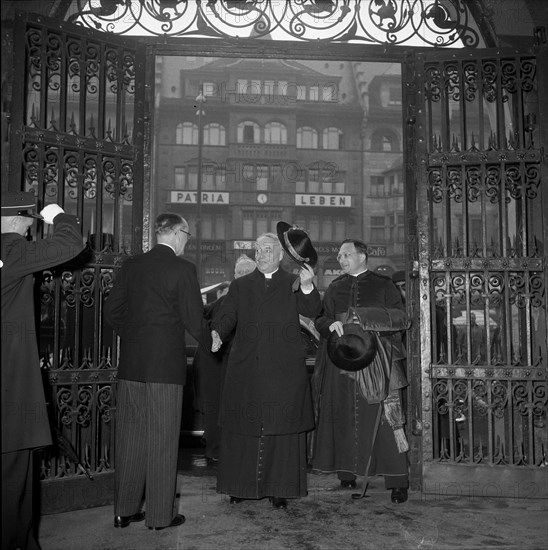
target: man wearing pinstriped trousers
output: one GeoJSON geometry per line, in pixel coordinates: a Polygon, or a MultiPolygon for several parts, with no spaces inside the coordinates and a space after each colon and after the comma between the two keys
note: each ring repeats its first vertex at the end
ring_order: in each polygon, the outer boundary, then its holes
{"type": "Polygon", "coordinates": [[[157,244],[149,252],[132,257],[123,264],[105,306],[105,316],[121,338],[121,346],[118,371],[115,444],[115,508],[114,527],[124,528],[135,522],[145,521],[147,528],[156,530],[182,525],[186,518],[175,509],[178,446],[182,411],[183,391],[186,375],[185,329],[208,349],[211,345],[211,338],[203,319],[203,306],[195,265],[181,257],[189,237],[188,224],[179,214],[165,213],[158,216],[155,225],[157,244]],[[145,501],[145,512],[141,511],[143,496],[145,501]]]}

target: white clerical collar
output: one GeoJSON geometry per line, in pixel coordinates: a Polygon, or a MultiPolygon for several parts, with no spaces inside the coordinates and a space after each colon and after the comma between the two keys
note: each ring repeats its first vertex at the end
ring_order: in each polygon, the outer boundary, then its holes
{"type": "Polygon", "coordinates": [[[279,268],[278,268],[272,272],[268,273],[263,273],[266,279],[271,279],[273,275],[273,274],[277,272],[279,268]]]}
{"type": "Polygon", "coordinates": [[[367,267],[365,270],[359,273],[355,274],[349,274],[352,276],[357,277],[366,272],[367,271],[367,267]]]}

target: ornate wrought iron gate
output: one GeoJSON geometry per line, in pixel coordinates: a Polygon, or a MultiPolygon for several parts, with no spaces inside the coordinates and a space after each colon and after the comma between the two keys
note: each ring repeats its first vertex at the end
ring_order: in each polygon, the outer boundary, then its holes
{"type": "MultiPolygon", "coordinates": [[[[36,284],[41,300],[40,339],[41,365],[50,394],[51,422],[69,439],[85,467],[93,473],[114,471],[112,411],[115,406],[116,340],[111,329],[103,323],[102,306],[109,289],[114,269],[125,255],[141,250],[143,226],[144,48],[129,40],[22,13],[17,19],[14,34],[15,67],[13,96],[24,98],[24,104],[13,110],[11,133],[11,166],[13,171],[10,184],[14,189],[34,190],[41,206],[51,202],[59,203],[65,210],[81,217],[86,250],[72,262],[43,273],[36,284]]],[[[72,478],[82,475],[83,469],[53,450],[42,454],[42,478],[47,480],[72,478]]]]}
{"type": "Polygon", "coordinates": [[[537,74],[546,68],[546,56],[483,51],[472,54],[417,54],[412,83],[415,105],[409,108],[414,128],[418,181],[417,210],[418,278],[415,282],[416,307],[420,314],[420,366],[422,409],[416,411],[419,427],[422,421],[422,455],[423,491],[443,494],[546,497],[547,403],[546,250],[547,194],[544,158],[538,140],[539,102],[545,101],[547,90],[539,90],[537,74]]]}

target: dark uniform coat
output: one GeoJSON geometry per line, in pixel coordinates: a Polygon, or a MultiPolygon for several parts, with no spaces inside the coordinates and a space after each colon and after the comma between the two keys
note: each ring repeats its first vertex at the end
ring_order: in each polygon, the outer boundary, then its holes
{"type": "MultiPolygon", "coordinates": [[[[337,320],[342,321],[349,307],[363,308],[372,307],[404,309],[400,292],[388,277],[367,270],[356,277],[346,274],[335,279],[327,289],[323,301],[323,312],[315,319],[315,325],[321,336],[321,340],[313,382],[314,396],[317,418],[317,425],[313,440],[313,451],[312,465],[315,470],[331,472],[338,471],[364,475],[372,441],[377,405],[368,404],[361,394],[356,381],[335,366],[326,354],[326,341],[330,334],[329,326],[337,320]]],[[[407,473],[406,455],[399,453],[389,425],[383,416],[369,473],[401,476],[407,473]]],[[[392,368],[390,389],[398,389],[407,385],[402,366],[405,351],[401,342],[401,333],[393,332],[381,337],[392,350],[392,368]]]]}
{"type": "Polygon", "coordinates": [[[270,289],[265,292],[265,276],[258,270],[233,281],[223,302],[219,316],[211,324],[223,340],[235,329],[229,356],[221,407],[221,426],[239,434],[256,436],[305,432],[313,428],[313,415],[310,389],[305,359],[305,351],[301,340],[299,314],[313,318],[320,312],[321,298],[316,288],[309,294],[290,290],[296,276],[280,269],[274,273],[270,289]]]}
{"type": "Polygon", "coordinates": [[[2,452],[6,453],[24,449],[37,448],[51,444],[51,436],[45,402],[43,385],[39,364],[38,348],[35,327],[34,280],[33,273],[61,264],[75,257],[84,247],[78,219],[70,214],[60,213],[53,219],[53,233],[49,238],[37,241],[30,241],[16,233],[3,233],[1,237],[2,341],[1,389],[2,401],[2,452]]]}

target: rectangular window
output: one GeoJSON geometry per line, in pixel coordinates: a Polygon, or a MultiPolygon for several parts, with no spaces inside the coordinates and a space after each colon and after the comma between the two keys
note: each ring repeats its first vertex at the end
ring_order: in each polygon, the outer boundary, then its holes
{"type": "Polygon", "coordinates": [[[309,89],[309,100],[312,101],[319,101],[320,97],[319,96],[319,86],[315,85],[316,86],[311,86],[309,89]]]}
{"type": "Polygon", "coordinates": [[[339,243],[343,241],[346,237],[347,230],[346,227],[346,222],[342,219],[338,218],[335,222],[335,226],[334,241],[339,243]]]}
{"type": "Polygon", "coordinates": [[[385,243],[385,231],[386,225],[384,216],[372,216],[370,219],[370,238],[373,243],[385,243]]]}
{"type": "Polygon", "coordinates": [[[321,232],[320,237],[321,241],[329,242],[333,240],[333,219],[327,218],[322,220],[320,227],[321,232]]]}
{"type": "Polygon", "coordinates": [[[201,224],[202,234],[202,238],[210,240],[214,238],[213,235],[213,222],[211,214],[206,214],[202,215],[201,224]]]}
{"type": "Polygon", "coordinates": [[[394,86],[389,88],[389,104],[392,105],[401,105],[402,103],[402,92],[401,87],[396,87],[394,86]]]}
{"type": "Polygon", "coordinates": [[[256,187],[257,191],[268,191],[268,171],[269,173],[268,166],[257,166],[257,172],[256,187]]]}
{"type": "Polygon", "coordinates": [[[242,234],[243,239],[247,240],[251,240],[255,238],[254,218],[253,213],[244,213],[243,217],[242,234]]]}
{"type": "Polygon", "coordinates": [[[324,85],[322,92],[322,100],[326,102],[334,102],[337,100],[336,91],[336,86],[333,84],[326,84],[328,85],[324,85]]]}
{"type": "Polygon", "coordinates": [[[337,194],[344,194],[345,192],[345,182],[343,181],[339,181],[334,184],[334,193],[337,194]]]}
{"type": "Polygon", "coordinates": [[[245,125],[243,129],[243,142],[246,143],[254,143],[254,127],[251,125],[245,125]]]}
{"type": "Polygon", "coordinates": [[[277,86],[277,94],[282,96],[286,96],[288,93],[288,82],[286,81],[278,81],[277,86]]]}
{"type": "Polygon", "coordinates": [[[302,85],[298,85],[296,88],[297,95],[296,98],[299,101],[305,101],[306,99],[306,87],[302,85]]]}
{"type": "Polygon", "coordinates": [[[319,193],[320,183],[319,168],[308,168],[308,193],[319,193]]]}
{"type": "Polygon", "coordinates": [[[320,226],[319,219],[317,218],[309,218],[308,221],[308,226],[307,228],[309,236],[312,241],[319,241],[320,239],[320,226]]]}
{"type": "Polygon", "coordinates": [[[215,189],[214,182],[214,175],[213,170],[214,168],[210,165],[208,170],[208,165],[204,165],[202,169],[202,190],[210,191],[215,189]]]}
{"type": "Polygon", "coordinates": [[[186,171],[184,167],[175,167],[174,170],[174,189],[184,190],[186,188],[185,181],[185,175],[186,171]]]}
{"type": "Polygon", "coordinates": [[[397,214],[397,219],[396,240],[399,242],[404,242],[405,238],[405,216],[402,214],[397,214]]]}
{"type": "Polygon", "coordinates": [[[384,196],[384,176],[371,176],[371,197],[380,197],[384,196]]]}
{"type": "Polygon", "coordinates": [[[238,79],[237,82],[237,89],[239,94],[246,94],[247,92],[247,80],[243,79],[238,79]]]}
{"type": "Polygon", "coordinates": [[[187,189],[190,190],[197,190],[197,167],[192,167],[189,169],[188,178],[188,184],[187,189]]]}
{"type": "Polygon", "coordinates": [[[214,238],[220,240],[226,240],[227,235],[226,234],[226,220],[224,216],[214,216],[214,226],[215,230],[214,234],[214,238]]]}
{"type": "Polygon", "coordinates": [[[226,170],[223,168],[217,168],[215,172],[215,180],[216,190],[221,191],[226,190],[226,170]]]}
{"type": "Polygon", "coordinates": [[[275,81],[271,80],[265,80],[263,84],[263,91],[264,95],[269,96],[273,96],[275,93],[275,81]]]}
{"type": "Polygon", "coordinates": [[[325,180],[321,182],[321,192],[325,194],[330,194],[332,193],[333,185],[331,181],[325,181],[325,180]]]}
{"type": "Polygon", "coordinates": [[[270,225],[269,220],[266,213],[258,212],[256,219],[256,230],[255,237],[256,237],[270,230],[270,225]]]}
{"type": "Polygon", "coordinates": [[[277,210],[256,210],[250,211],[248,210],[243,212],[242,217],[242,238],[246,240],[255,240],[260,235],[266,232],[272,232],[276,233],[276,227],[281,215],[281,211],[277,210]]]}

